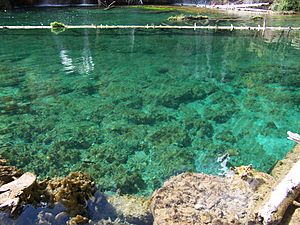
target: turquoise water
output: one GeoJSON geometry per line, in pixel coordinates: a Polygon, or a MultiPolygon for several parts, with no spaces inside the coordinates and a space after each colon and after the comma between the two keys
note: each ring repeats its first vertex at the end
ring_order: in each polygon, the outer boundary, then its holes
{"type": "MultiPolygon", "coordinates": [[[[255,168],[266,172],[293,147],[293,142],[286,140],[286,131],[299,132],[300,78],[300,33],[276,33],[268,32],[262,37],[260,33],[248,32],[171,31],[141,30],[108,31],[98,30],[68,30],[57,35],[47,30],[2,30],[0,34],[0,152],[11,164],[36,173],[41,177],[65,175],[71,171],[81,170],[90,173],[96,180],[102,190],[129,193],[149,194],[170,176],[185,171],[193,171],[217,174],[221,168],[216,158],[227,153],[231,155],[230,164],[235,166],[253,164],[255,168]]],[[[38,18],[44,18],[48,10],[33,13],[33,20],[38,24],[38,18]]],[[[150,21],[151,16],[136,12],[132,17],[150,21]]],[[[168,12],[152,16],[154,20],[170,16],[168,12]]],[[[8,12],[18,20],[24,13],[8,12]]],[[[57,15],[63,18],[62,11],[58,8],[57,15]]],[[[120,23],[113,18],[110,23],[120,23]]],[[[1,23],[9,20],[2,17],[1,23]]],[[[87,10],[83,13],[90,13],[95,11],[87,10]]]]}
{"type": "MultiPolygon", "coordinates": [[[[168,17],[183,14],[199,14],[208,16],[210,20],[207,24],[206,20],[197,22],[198,24],[211,25],[231,25],[229,24],[237,25],[254,26],[263,25],[263,20],[250,20],[255,15],[251,14],[244,14],[239,12],[228,14],[218,12],[199,8],[199,12],[186,12],[178,10],[170,10],[166,11],[154,10],[147,10],[142,8],[130,7],[118,7],[111,10],[103,10],[96,8],[77,8],[63,7],[61,8],[37,8],[19,9],[11,11],[0,11],[0,23],[3,25],[48,25],[54,21],[58,21],[68,25],[87,25],[91,24],[128,25],[141,25],[152,24],[156,25],[165,24],[172,24],[172,22],[168,21],[168,17]],[[233,19],[226,21],[221,20],[217,21],[215,20],[221,18],[233,19]]],[[[300,26],[300,15],[270,15],[265,15],[267,24],[269,26],[300,26]]],[[[185,25],[190,23],[184,22],[185,25]]]]}

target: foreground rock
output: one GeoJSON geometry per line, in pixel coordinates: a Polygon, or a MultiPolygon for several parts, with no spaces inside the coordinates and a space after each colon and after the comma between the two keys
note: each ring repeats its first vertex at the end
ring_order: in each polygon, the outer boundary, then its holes
{"type": "MultiPolygon", "coordinates": [[[[261,222],[264,222],[264,224],[278,224],[281,222],[284,215],[288,207],[293,204],[295,200],[300,193],[300,178],[299,174],[300,168],[300,161],[298,161],[292,168],[286,176],[271,190],[270,195],[266,199],[259,210],[258,209],[257,214],[261,222]]],[[[297,202],[296,204],[300,207],[300,203],[297,202]]]]}
{"type": "MultiPolygon", "coordinates": [[[[298,145],[287,156],[284,160],[278,162],[273,171],[271,176],[254,170],[250,167],[239,167],[235,169],[235,175],[228,177],[220,177],[204,174],[186,173],[173,177],[154,193],[151,202],[151,209],[154,219],[154,224],[158,225],[169,224],[179,225],[193,224],[260,224],[259,210],[263,208],[268,201],[270,194],[275,188],[275,190],[294,165],[300,160],[300,145],[298,145]]],[[[274,219],[268,221],[264,221],[264,224],[274,224],[293,225],[300,224],[300,211],[298,207],[300,207],[300,197],[293,196],[293,201],[289,195],[288,204],[274,212],[274,219]]]]}
{"type": "Polygon", "coordinates": [[[274,181],[272,177],[262,173],[257,172],[253,172],[242,179],[239,175],[228,178],[224,178],[210,175],[191,173],[185,173],[172,178],[168,181],[158,190],[154,193],[151,204],[151,208],[154,218],[154,224],[178,224],[182,225],[187,224],[245,224],[254,218],[251,218],[254,205],[263,198],[264,193],[269,190],[270,186],[274,181]]]}
{"type": "Polygon", "coordinates": [[[47,179],[43,181],[37,181],[35,175],[31,173],[24,173],[12,166],[7,166],[6,161],[0,158],[0,225],[7,225],[15,224],[24,225],[34,225],[46,224],[57,225],[66,224],[70,225],[89,224],[99,224],[128,225],[132,224],[139,225],[149,225],[153,223],[153,219],[148,207],[149,199],[126,195],[122,196],[117,195],[111,196],[107,196],[97,190],[94,180],[88,174],[80,172],[74,172],[63,178],[59,178],[47,179]]]}
{"type": "Polygon", "coordinates": [[[6,208],[10,208],[13,213],[17,207],[18,207],[19,203],[22,199],[30,198],[30,192],[36,181],[36,177],[34,174],[30,173],[26,173],[22,175],[22,176],[15,180],[6,184],[2,185],[0,188],[0,209],[6,208]]]}
{"type": "MultiPolygon", "coordinates": [[[[263,207],[271,192],[290,170],[300,159],[300,145],[298,145],[287,156],[284,160],[278,162],[273,171],[272,176],[253,170],[251,166],[244,166],[236,168],[230,177],[221,177],[203,174],[191,173],[184,173],[173,177],[154,193],[151,199],[142,198],[125,195],[106,196],[98,191],[92,178],[87,174],[75,172],[64,178],[56,178],[40,182],[36,181],[36,176],[30,173],[23,174],[14,167],[5,166],[5,161],[0,161],[0,206],[11,211],[26,205],[24,213],[19,221],[23,221],[30,215],[33,224],[50,224],[54,225],[65,224],[113,224],[118,225],[123,224],[148,225],[152,224],[161,225],[168,224],[172,225],[203,224],[259,224],[257,211],[263,207]],[[46,203],[53,207],[40,207],[46,203]]],[[[300,197],[288,202],[289,206],[285,214],[286,207],[280,216],[281,225],[298,225],[300,220],[300,197]]],[[[0,224],[12,224],[11,219],[0,212],[0,224]]],[[[276,224],[277,221],[265,224],[276,224]]],[[[27,224],[21,222],[17,224],[27,224]]]]}

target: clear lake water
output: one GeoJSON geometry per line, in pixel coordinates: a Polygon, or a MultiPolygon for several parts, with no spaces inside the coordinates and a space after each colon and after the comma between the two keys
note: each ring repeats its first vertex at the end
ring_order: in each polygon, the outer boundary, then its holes
{"type": "MultiPolygon", "coordinates": [[[[41,178],[66,175],[71,171],[83,171],[91,173],[102,191],[118,191],[122,193],[148,195],[170,176],[186,171],[219,174],[221,167],[217,158],[227,153],[230,155],[229,165],[234,166],[253,164],[255,169],[267,172],[295,146],[286,137],[286,131],[300,132],[300,32],[267,32],[263,35],[258,32],[237,32],[162,30],[67,30],[58,34],[52,33],[48,30],[0,30],[0,153],[9,163],[27,171],[33,171],[41,178]]],[[[176,15],[174,11],[160,12],[137,9],[116,9],[107,11],[91,9],[59,8],[55,9],[21,9],[14,11],[0,12],[0,25],[47,25],[54,20],[69,24],[164,24],[169,16],[176,15]]],[[[273,24],[282,24],[282,20],[274,18],[273,24]]]]}

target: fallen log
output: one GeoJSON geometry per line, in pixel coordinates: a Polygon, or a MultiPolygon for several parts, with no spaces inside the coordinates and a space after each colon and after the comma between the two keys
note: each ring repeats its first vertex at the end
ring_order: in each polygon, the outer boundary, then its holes
{"type": "MultiPolygon", "coordinates": [[[[195,24],[194,25],[194,26],[189,25],[185,26],[181,26],[161,25],[109,25],[104,25],[100,24],[102,25],[65,25],[66,30],[67,29],[189,29],[198,30],[196,29],[203,30],[246,30],[261,31],[266,30],[283,31],[300,30],[300,27],[271,27],[251,26],[238,26],[236,27],[232,25],[230,26],[199,26],[195,24]]],[[[0,26],[0,29],[10,29],[15,30],[22,29],[26,30],[39,29],[50,29],[53,27],[49,26],[0,26]]]]}
{"type": "MultiPolygon", "coordinates": [[[[269,198],[265,201],[260,210],[256,213],[259,221],[266,225],[271,225],[280,223],[288,207],[293,204],[294,205],[300,206],[300,205],[296,200],[300,193],[300,178],[299,174],[300,168],[300,160],[298,160],[287,174],[276,187],[272,191],[269,198]]],[[[300,136],[299,134],[288,131],[288,139],[292,140],[300,144],[300,136]]]]}
{"type": "Polygon", "coordinates": [[[300,193],[300,178],[299,174],[300,168],[300,161],[298,161],[292,168],[288,174],[284,178],[275,188],[268,199],[263,205],[261,209],[257,213],[259,221],[267,225],[279,224],[283,217],[285,212],[289,205],[293,204],[294,201],[300,193]]]}
{"type": "Polygon", "coordinates": [[[300,144],[300,135],[296,133],[294,133],[290,131],[287,132],[288,136],[288,139],[294,141],[299,144],[300,144]]]}
{"type": "Polygon", "coordinates": [[[111,2],[105,9],[104,7],[104,10],[108,10],[114,7],[113,4],[117,1],[115,1],[111,2]]]}

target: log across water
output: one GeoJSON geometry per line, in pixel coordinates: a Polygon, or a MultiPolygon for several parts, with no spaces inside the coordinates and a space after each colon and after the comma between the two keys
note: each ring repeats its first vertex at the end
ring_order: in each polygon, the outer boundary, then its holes
{"type": "MultiPolygon", "coordinates": [[[[263,30],[274,30],[281,31],[300,30],[300,27],[275,27],[253,26],[232,26],[234,25],[228,26],[198,26],[195,24],[192,26],[182,26],[160,25],[71,25],[69,26],[67,25],[63,28],[68,29],[191,29],[195,30],[199,29],[206,30],[254,30],[258,31],[263,30]]],[[[0,26],[0,29],[52,29],[52,27],[50,26],[0,26]]]]}

